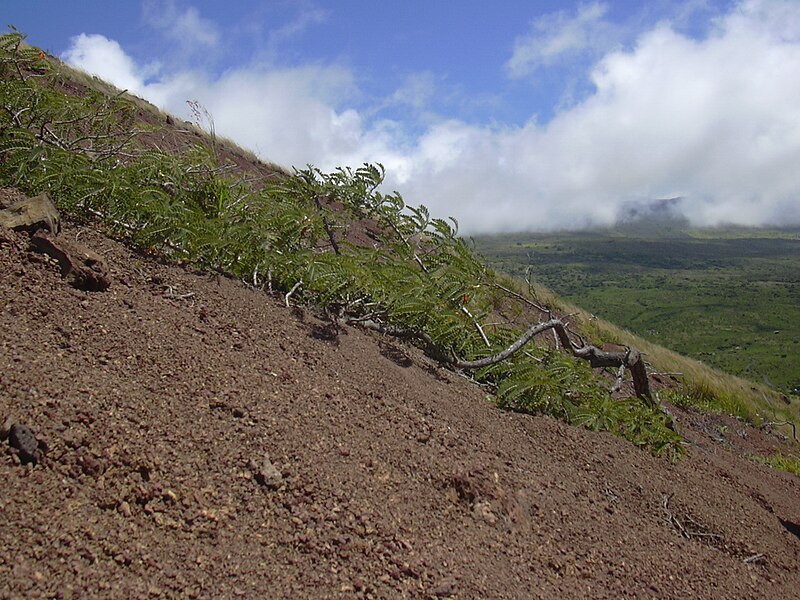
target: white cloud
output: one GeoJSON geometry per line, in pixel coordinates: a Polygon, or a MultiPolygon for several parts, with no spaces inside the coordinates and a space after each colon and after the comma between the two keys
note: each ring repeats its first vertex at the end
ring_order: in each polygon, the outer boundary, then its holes
{"type": "Polygon", "coordinates": [[[134,62],[124,51],[117,42],[98,34],[88,34],[83,33],[72,38],[70,48],[61,56],[66,62],[112,83],[121,89],[127,90],[135,94],[141,93],[146,70],[137,66],[134,62]]]}
{"type": "Polygon", "coordinates": [[[174,61],[185,61],[192,57],[202,54],[207,58],[207,53],[220,45],[221,33],[217,27],[212,21],[201,16],[199,12],[195,7],[189,6],[184,9],[180,8],[175,0],[148,0],[143,3],[143,11],[145,22],[158,31],[170,44],[173,49],[171,53],[174,61]]]}
{"type": "Polygon", "coordinates": [[[617,42],[620,28],[604,18],[608,11],[608,7],[605,3],[594,2],[579,6],[574,16],[570,16],[567,11],[561,11],[543,16],[533,21],[530,33],[516,38],[512,56],[506,64],[506,69],[510,76],[517,78],[526,76],[543,67],[552,65],[562,60],[586,53],[596,53],[606,51],[617,42]]]}
{"type": "MultiPolygon", "coordinates": [[[[393,121],[372,122],[353,102],[361,96],[351,70],[334,66],[309,66],[291,69],[241,68],[216,78],[197,70],[165,75],[145,85],[142,71],[114,42],[100,36],[78,36],[65,58],[184,116],[186,99],[198,99],[214,117],[218,132],[258,151],[262,157],[286,165],[316,164],[325,169],[377,160],[387,166],[389,188],[398,188],[410,204],[426,203],[439,216],[455,215],[466,232],[580,227],[593,223],[612,223],[628,203],[681,196],[681,209],[697,223],[785,224],[800,221],[800,77],[800,3],[763,0],[743,2],[715,24],[707,38],[693,41],[664,22],[641,35],[630,50],[607,52],[591,69],[592,95],[543,124],[532,120],[523,126],[477,125],[443,118],[430,123],[421,134],[410,139],[408,127],[393,121]]],[[[394,99],[424,99],[429,81],[424,78],[406,84],[394,99]]]]}
{"type": "Polygon", "coordinates": [[[197,9],[190,7],[182,13],[175,16],[174,22],[170,26],[171,32],[174,37],[181,40],[190,40],[194,43],[204,46],[212,47],[217,45],[220,37],[218,32],[211,22],[200,17],[197,9]]]}
{"type": "Polygon", "coordinates": [[[311,27],[322,23],[327,19],[328,15],[326,11],[316,8],[312,8],[303,11],[292,21],[270,32],[268,43],[269,50],[274,56],[282,44],[298,37],[311,27]]]}
{"type": "Polygon", "coordinates": [[[436,76],[432,73],[427,71],[410,74],[406,76],[401,86],[392,94],[391,101],[396,103],[410,106],[418,110],[424,109],[429,103],[436,92],[436,76]]]}
{"type": "Polygon", "coordinates": [[[352,153],[365,141],[360,115],[352,109],[334,109],[356,93],[352,73],[345,68],[313,66],[290,69],[260,70],[256,68],[243,68],[232,71],[215,80],[202,71],[187,71],[156,77],[154,82],[145,82],[143,72],[124,52],[117,43],[102,36],[82,34],[72,39],[72,45],[63,57],[67,62],[144,98],[183,118],[190,118],[186,100],[197,100],[212,115],[217,132],[259,152],[266,158],[287,165],[304,165],[308,162],[317,162],[331,168],[336,166],[331,161],[335,157],[352,153]]]}

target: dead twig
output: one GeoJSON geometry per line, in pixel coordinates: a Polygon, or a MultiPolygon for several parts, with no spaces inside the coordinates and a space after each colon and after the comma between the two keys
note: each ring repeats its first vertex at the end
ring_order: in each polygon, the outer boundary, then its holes
{"type": "Polygon", "coordinates": [[[284,297],[286,307],[289,308],[290,306],[289,300],[294,293],[302,286],[303,282],[302,280],[299,280],[289,291],[284,297]]]}
{"type": "Polygon", "coordinates": [[[190,292],[182,294],[178,294],[175,287],[171,285],[166,284],[161,286],[165,291],[164,296],[172,299],[183,300],[192,298],[196,295],[195,292],[190,292]]]}
{"type": "Polygon", "coordinates": [[[493,286],[516,298],[524,303],[546,315],[551,316],[551,311],[547,308],[536,303],[516,292],[497,283],[493,283],[493,286]]]}
{"type": "Polygon", "coordinates": [[[471,313],[465,306],[461,306],[461,311],[469,317],[478,331],[486,346],[490,348],[491,344],[486,335],[483,329],[471,313]]]}
{"type": "Polygon", "coordinates": [[[752,555],[743,559],[743,562],[749,564],[762,564],[766,562],[766,556],[762,553],[758,553],[753,555],[752,555]]]}
{"type": "Polygon", "coordinates": [[[724,537],[718,534],[704,532],[701,525],[689,517],[685,519],[686,523],[693,526],[692,530],[682,523],[669,509],[668,505],[672,495],[664,494],[662,501],[662,510],[664,511],[667,521],[678,530],[682,537],[688,539],[699,538],[703,538],[711,540],[722,540],[724,537]]]}
{"type": "Polygon", "coordinates": [[[617,374],[615,383],[610,389],[610,393],[615,393],[619,391],[622,387],[624,380],[625,369],[626,365],[622,364],[619,368],[617,374]]]}
{"type": "Polygon", "coordinates": [[[341,254],[339,246],[336,240],[330,224],[327,218],[324,214],[324,210],[319,195],[315,195],[314,200],[316,206],[322,217],[323,226],[329,239],[332,249],[337,256],[341,254]]]}
{"type": "Polygon", "coordinates": [[[689,539],[689,536],[685,529],[683,525],[672,513],[669,509],[668,506],[671,495],[667,495],[665,494],[662,499],[662,509],[665,514],[667,522],[669,523],[678,530],[682,537],[689,539]]]}

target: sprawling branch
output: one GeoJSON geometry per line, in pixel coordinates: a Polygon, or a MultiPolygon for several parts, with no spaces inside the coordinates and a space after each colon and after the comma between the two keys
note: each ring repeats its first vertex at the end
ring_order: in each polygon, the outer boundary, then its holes
{"type": "MultiPolygon", "coordinates": [[[[607,352],[591,345],[577,345],[570,339],[567,327],[563,321],[554,318],[531,326],[521,337],[504,350],[494,355],[475,360],[462,360],[448,354],[436,345],[432,338],[423,332],[403,329],[372,320],[346,319],[345,322],[359,325],[386,334],[407,339],[417,339],[423,343],[427,353],[437,360],[459,369],[474,370],[490,366],[506,360],[521,350],[537,335],[549,330],[553,330],[564,348],[577,357],[588,361],[593,368],[602,368],[615,367],[621,370],[626,369],[631,372],[635,394],[649,406],[656,408],[658,405],[651,392],[645,364],[641,354],[633,347],[624,352],[607,352]]],[[[615,387],[620,387],[619,375],[615,387]]]]}
{"type": "Polygon", "coordinates": [[[548,330],[553,330],[564,349],[570,351],[574,356],[588,361],[593,368],[618,367],[625,367],[632,373],[634,389],[637,396],[653,407],[657,406],[650,390],[645,364],[640,353],[633,347],[624,352],[607,352],[591,345],[585,345],[579,346],[570,339],[567,327],[563,321],[554,318],[531,326],[523,335],[506,349],[494,355],[473,361],[454,359],[450,361],[453,366],[464,369],[477,369],[493,365],[509,358],[524,347],[537,335],[548,330]]]}

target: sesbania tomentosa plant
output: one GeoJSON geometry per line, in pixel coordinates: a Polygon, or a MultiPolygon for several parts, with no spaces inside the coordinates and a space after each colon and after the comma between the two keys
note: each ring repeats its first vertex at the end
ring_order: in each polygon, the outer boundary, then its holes
{"type": "MultiPolygon", "coordinates": [[[[332,318],[373,325],[417,339],[439,354],[474,359],[493,355],[521,335],[520,327],[499,317],[498,305],[515,301],[498,293],[497,276],[478,259],[466,241],[458,235],[458,223],[432,217],[425,206],[408,207],[398,193],[384,194],[380,189],[385,173],[381,165],[341,168],[327,174],[312,166],[253,186],[220,162],[216,150],[200,144],[176,155],[146,147],[137,134],[148,129],[135,121],[136,107],[122,94],[110,98],[88,89],[80,97],[61,92],[61,75],[36,50],[24,47],[22,35],[14,31],[0,37],[0,185],[16,187],[31,195],[47,190],[61,208],[76,217],[100,223],[111,233],[141,247],[156,250],[177,259],[228,272],[256,286],[286,292],[326,311],[332,318]],[[348,234],[371,223],[371,243],[348,243],[348,234]],[[492,321],[489,333],[481,326],[492,321]]],[[[609,430],[657,453],[680,454],[680,437],[668,428],[664,415],[638,401],[613,401],[604,383],[587,364],[553,348],[532,346],[501,362],[475,371],[476,378],[493,386],[499,405],[519,411],[549,413],[593,430],[609,430]]]]}

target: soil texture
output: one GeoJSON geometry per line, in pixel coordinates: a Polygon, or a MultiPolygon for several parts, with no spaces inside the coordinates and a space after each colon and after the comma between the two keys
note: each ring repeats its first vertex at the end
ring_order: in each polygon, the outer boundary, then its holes
{"type": "Polygon", "coordinates": [[[137,253],[89,228],[65,220],[61,235],[102,257],[111,286],[104,291],[83,291],[61,276],[58,261],[33,249],[29,234],[0,231],[0,416],[3,438],[0,460],[0,598],[793,598],[800,588],[800,479],[751,460],[752,453],[797,452],[780,439],[735,420],[672,409],[688,442],[686,458],[674,464],[654,457],[623,440],[571,427],[552,418],[508,413],[493,406],[486,391],[401,342],[352,327],[338,327],[301,308],[286,309],[281,299],[216,273],[200,273],[137,253]]]}

